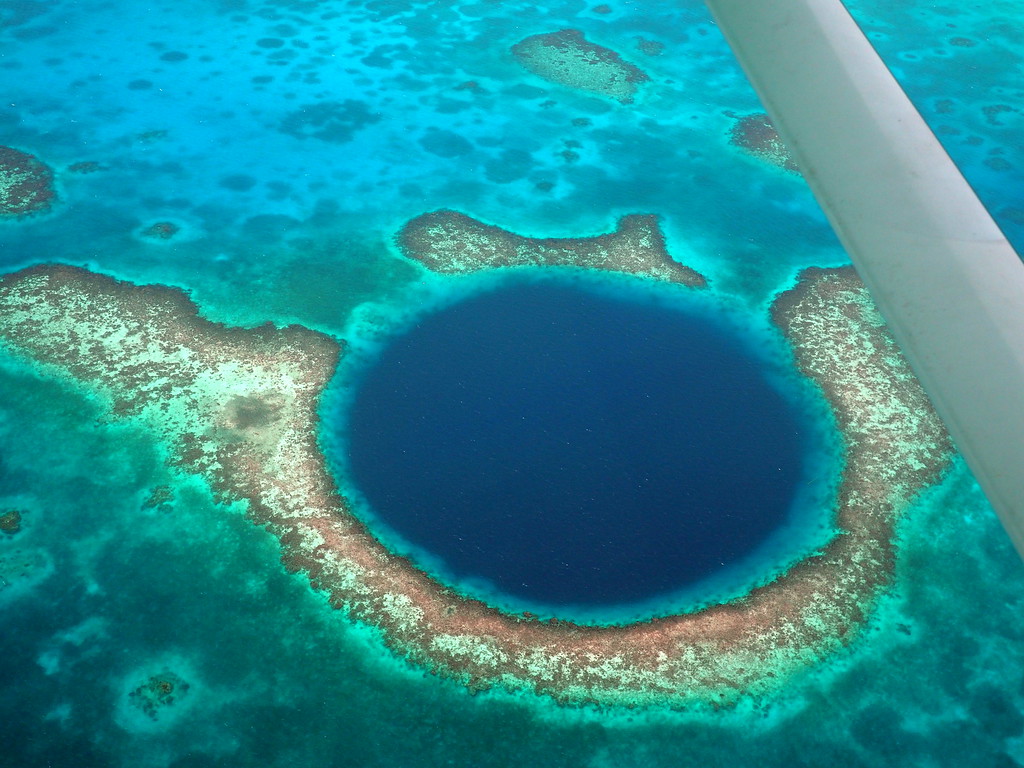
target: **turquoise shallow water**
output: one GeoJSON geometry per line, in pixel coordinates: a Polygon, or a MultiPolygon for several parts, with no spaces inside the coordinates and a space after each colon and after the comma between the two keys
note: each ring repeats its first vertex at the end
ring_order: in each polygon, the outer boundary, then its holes
{"type": "MultiPolygon", "coordinates": [[[[425,211],[449,206],[526,235],[575,236],[603,233],[624,213],[659,213],[672,255],[709,276],[716,295],[763,334],[765,306],[801,267],[846,263],[803,182],[728,147],[732,116],[757,112],[759,105],[702,6],[694,1],[615,3],[604,13],[584,2],[197,2],[158,4],[87,2],[0,2],[5,97],[0,113],[0,143],[34,153],[57,170],[60,202],[49,216],[0,225],[0,272],[50,260],[80,264],[138,282],[161,282],[188,288],[210,318],[244,324],[297,322],[358,340],[374,324],[460,288],[426,275],[398,257],[391,240],[403,222],[425,211]],[[632,106],[565,89],[524,72],[507,51],[522,36],[574,26],[647,71],[652,79],[632,106]],[[181,234],[166,243],[143,239],[138,233],[159,220],[176,222],[181,234]],[[101,164],[96,173],[74,174],[67,167],[86,160],[101,164]],[[660,55],[645,54],[637,39],[664,45],[660,55]]],[[[1012,766],[1024,760],[1022,568],[992,514],[962,466],[925,497],[901,528],[898,581],[864,638],[845,656],[809,670],[772,706],[720,714],[567,710],[532,696],[468,693],[389,656],[372,631],[348,623],[297,577],[283,573],[275,540],[232,508],[216,505],[201,482],[168,476],[160,446],[133,424],[110,424],[88,395],[2,356],[0,370],[0,507],[25,509],[22,532],[0,538],[0,613],[4,626],[0,673],[0,766],[562,765],[567,766],[866,765],[1012,766]],[[189,686],[155,721],[134,705],[133,690],[169,671],[189,686]],[[168,503],[146,507],[153,486],[172,485],[168,503]]],[[[1024,242],[1020,83],[1022,11],[1016,2],[957,8],[856,1],[852,10],[1020,251],[1024,242]]]]}

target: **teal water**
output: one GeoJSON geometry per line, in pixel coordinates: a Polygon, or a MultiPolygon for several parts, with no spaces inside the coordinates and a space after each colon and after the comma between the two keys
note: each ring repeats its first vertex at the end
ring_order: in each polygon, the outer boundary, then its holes
{"type": "MultiPolygon", "coordinates": [[[[585,2],[197,2],[13,2],[0,3],[3,82],[0,143],[34,153],[57,170],[60,202],[46,218],[0,223],[0,272],[51,260],[80,264],[138,282],[161,282],[188,288],[210,318],[243,324],[299,322],[337,335],[353,335],[434,294],[461,290],[402,261],[391,242],[401,223],[425,211],[450,206],[525,235],[580,236],[609,231],[621,213],[660,213],[672,255],[709,276],[714,294],[762,326],[766,303],[803,267],[847,262],[800,178],[757,163],[727,145],[732,118],[760,108],[700,2],[612,3],[608,14],[585,2]],[[572,26],[646,70],[653,79],[629,106],[555,86],[520,69],[507,50],[521,37],[572,26]],[[139,232],[159,221],[175,222],[182,232],[167,242],[147,241],[139,232]],[[96,173],[71,173],[70,164],[99,162],[96,173]],[[663,44],[661,54],[644,53],[636,38],[663,44]]],[[[1013,766],[1024,760],[1022,566],[963,466],[924,498],[901,528],[897,583],[864,637],[849,653],[808,670],[772,705],[719,714],[571,710],[531,695],[473,695],[390,656],[372,631],[349,623],[280,565],[277,543],[235,509],[216,505],[200,482],[167,474],[161,447],[136,424],[110,424],[89,396],[5,356],[0,359],[0,507],[25,510],[21,532],[0,537],[0,713],[0,766],[568,766],[865,765],[1013,766]],[[169,672],[189,686],[155,721],[134,705],[133,690],[169,672]],[[146,497],[159,485],[171,485],[171,501],[147,508],[146,497]]],[[[956,8],[857,1],[851,7],[1019,250],[1022,246],[1020,108],[1021,8],[1010,2],[956,8]],[[978,45],[945,44],[954,35],[978,45]]]]}
{"type": "Polygon", "coordinates": [[[875,0],[846,0],[847,7],[955,162],[960,166],[975,190],[1019,254],[1024,250],[1024,86],[1021,76],[1024,22],[1020,3],[1009,0],[980,4],[949,4],[938,6],[921,3],[894,4],[875,0]]]}

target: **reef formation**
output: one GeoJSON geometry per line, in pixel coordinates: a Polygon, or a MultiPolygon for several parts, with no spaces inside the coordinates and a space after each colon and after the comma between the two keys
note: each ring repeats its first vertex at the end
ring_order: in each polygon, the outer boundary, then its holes
{"type": "Polygon", "coordinates": [[[33,155],[5,146],[0,146],[0,218],[18,218],[44,212],[50,209],[56,198],[53,172],[47,165],[33,155]]]}
{"type": "Polygon", "coordinates": [[[529,238],[480,221],[457,211],[440,210],[414,217],[398,232],[397,243],[404,256],[422,264],[432,271],[446,274],[475,272],[483,269],[503,267],[571,266],[643,276],[694,287],[704,287],[707,281],[700,273],[676,261],[669,255],[656,215],[626,215],[619,220],[614,232],[593,237],[571,238],[529,238]]]}
{"type": "Polygon", "coordinates": [[[838,532],[828,545],[771,583],[727,604],[624,626],[588,626],[505,613],[446,588],[385,548],[351,512],[327,467],[317,439],[319,398],[333,375],[344,348],[335,340],[302,327],[240,329],[207,322],[184,293],[167,287],[134,285],[67,266],[42,266],[12,274],[0,281],[0,341],[13,353],[29,357],[50,372],[66,374],[108,400],[112,415],[139,418],[163,438],[175,467],[202,475],[223,501],[244,501],[249,517],[279,538],[286,568],[304,573],[331,605],[380,630],[383,639],[397,654],[477,690],[494,686],[545,693],[562,702],[681,707],[726,705],[775,691],[801,671],[851,642],[894,573],[894,525],[917,491],[935,480],[948,462],[950,442],[852,270],[811,270],[775,303],[772,316],[793,344],[798,367],[822,388],[844,433],[846,458],[834,506],[838,532]]]}
{"type": "Polygon", "coordinates": [[[22,515],[20,511],[16,509],[0,512],[0,532],[10,535],[14,535],[20,531],[22,523],[22,515]]]}
{"type": "Polygon", "coordinates": [[[90,174],[102,171],[104,168],[99,162],[93,161],[80,161],[69,165],[67,170],[70,172],[80,174],[90,174]]]}
{"type": "Polygon", "coordinates": [[[172,239],[180,231],[180,227],[172,222],[164,221],[160,221],[152,224],[141,231],[141,236],[149,239],[166,241],[172,239]]]}
{"type": "Polygon", "coordinates": [[[557,32],[529,36],[514,45],[511,50],[516,59],[527,69],[541,78],[561,85],[602,95],[626,103],[632,103],[641,84],[651,79],[638,67],[625,61],[614,51],[586,40],[582,32],[574,29],[564,29],[557,32]]]}
{"type": "Polygon", "coordinates": [[[153,676],[144,683],[129,693],[129,698],[135,706],[153,720],[159,719],[161,713],[179,701],[188,692],[190,685],[177,675],[172,672],[166,672],[153,676]]]}
{"type": "Polygon", "coordinates": [[[790,172],[799,173],[799,168],[768,116],[762,112],[737,118],[730,131],[730,143],[752,156],[790,172]]]}

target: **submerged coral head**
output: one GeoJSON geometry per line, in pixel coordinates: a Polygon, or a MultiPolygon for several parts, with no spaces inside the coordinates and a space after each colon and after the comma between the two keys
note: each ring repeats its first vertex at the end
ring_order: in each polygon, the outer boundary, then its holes
{"type": "Polygon", "coordinates": [[[31,154],[6,146],[0,146],[0,217],[18,218],[48,211],[56,198],[53,171],[43,162],[31,154]]]}

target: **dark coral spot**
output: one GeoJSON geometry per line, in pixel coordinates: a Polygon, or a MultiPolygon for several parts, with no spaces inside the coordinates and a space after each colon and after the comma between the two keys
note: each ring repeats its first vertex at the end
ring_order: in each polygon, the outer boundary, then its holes
{"type": "Polygon", "coordinates": [[[172,222],[163,221],[155,223],[144,229],[140,234],[144,237],[159,240],[169,240],[175,236],[180,230],[178,226],[172,222]]]}
{"type": "Polygon", "coordinates": [[[42,38],[50,35],[56,32],[57,28],[53,26],[43,26],[39,27],[28,27],[15,30],[11,33],[12,37],[21,40],[33,40],[42,38]]]}
{"type": "Polygon", "coordinates": [[[0,4],[0,26],[9,28],[22,25],[44,15],[49,9],[49,3],[38,0],[22,0],[18,2],[7,2],[0,4]]]}
{"type": "Polygon", "coordinates": [[[371,112],[366,102],[347,99],[342,102],[326,101],[305,105],[287,115],[281,124],[280,131],[301,138],[314,138],[333,143],[342,144],[350,141],[358,130],[381,120],[381,115],[375,112],[371,112]]]}
{"type": "Polygon", "coordinates": [[[361,60],[363,64],[376,68],[387,69],[392,68],[396,57],[392,54],[398,54],[408,50],[408,46],[404,45],[395,45],[388,44],[375,47],[368,55],[361,60]]]}
{"type": "Polygon", "coordinates": [[[488,162],[485,167],[486,177],[491,181],[497,183],[508,183],[525,177],[530,171],[533,165],[533,159],[530,153],[521,150],[511,149],[503,152],[499,157],[488,162]]]}
{"type": "Polygon", "coordinates": [[[166,672],[153,676],[137,688],[129,693],[129,698],[133,704],[152,719],[157,720],[162,712],[182,697],[189,690],[190,685],[173,672],[166,672]]]}
{"type": "Polygon", "coordinates": [[[1012,169],[1013,165],[1003,157],[995,156],[990,156],[983,161],[984,165],[995,171],[1004,172],[1012,169]]]}
{"type": "Polygon", "coordinates": [[[21,217],[49,210],[56,197],[52,170],[35,156],[9,147],[0,146],[0,217],[21,217]]]}
{"type": "Polygon", "coordinates": [[[655,56],[659,55],[663,52],[665,47],[663,43],[639,37],[637,39],[637,48],[646,55],[651,56],[655,56]]]}
{"type": "Polygon", "coordinates": [[[229,427],[239,430],[246,430],[266,426],[278,420],[280,411],[282,407],[281,403],[275,402],[252,396],[238,396],[227,405],[226,420],[229,427]]]}
{"type": "Polygon", "coordinates": [[[165,139],[169,132],[165,129],[154,129],[138,134],[138,140],[148,143],[159,141],[165,139]]]}
{"type": "MultiPolygon", "coordinates": [[[[294,218],[283,214],[265,214],[251,217],[243,224],[243,230],[246,236],[264,243],[278,242],[288,232],[299,228],[300,222],[294,218]]],[[[277,198],[283,197],[283,192],[289,189],[288,185],[280,182],[272,182],[267,186],[278,185],[277,189],[285,188],[277,198]]]]}
{"type": "Polygon", "coordinates": [[[898,711],[886,704],[876,702],[861,710],[854,719],[850,731],[857,743],[866,750],[891,759],[899,758],[908,759],[920,746],[920,737],[905,730],[902,726],[903,719],[898,711]]]}
{"type": "Polygon", "coordinates": [[[171,486],[163,484],[153,487],[142,504],[142,509],[156,509],[160,511],[167,511],[174,498],[174,494],[171,486]]]}
{"type": "Polygon", "coordinates": [[[468,91],[474,93],[484,93],[485,91],[479,84],[477,81],[465,81],[454,87],[454,90],[459,91],[468,91]]]}
{"type": "Polygon", "coordinates": [[[420,138],[419,142],[428,152],[444,158],[451,158],[468,154],[473,150],[472,144],[463,137],[450,131],[437,129],[430,129],[425,135],[420,138]]]}
{"type": "Polygon", "coordinates": [[[73,173],[84,174],[88,174],[97,172],[103,170],[101,164],[95,161],[79,161],[68,166],[68,171],[73,173]]]}
{"type": "Polygon", "coordinates": [[[183,61],[189,58],[189,54],[179,51],[168,51],[160,56],[160,60],[170,62],[178,62],[183,61]]]}
{"type": "Polygon", "coordinates": [[[982,111],[985,116],[988,123],[997,126],[1001,126],[1005,124],[999,119],[999,115],[1005,113],[1019,111],[1008,105],[1002,104],[996,104],[994,105],[987,105],[982,108],[982,111]]]}
{"type": "Polygon", "coordinates": [[[22,513],[18,510],[10,510],[0,514],[0,531],[7,534],[12,535],[18,532],[21,527],[22,513]]]}
{"type": "Polygon", "coordinates": [[[221,178],[218,183],[223,188],[241,192],[247,191],[253,188],[256,184],[257,180],[250,176],[242,174],[232,174],[221,178]]]}
{"type": "Polygon", "coordinates": [[[1003,209],[1001,213],[1006,220],[1018,225],[1024,226],[1024,208],[1010,206],[1003,209]]]}
{"type": "Polygon", "coordinates": [[[1006,692],[991,684],[982,684],[971,695],[969,705],[970,712],[977,722],[984,724],[987,733],[1000,738],[1008,738],[1020,736],[1024,731],[1024,716],[1006,692]]]}

